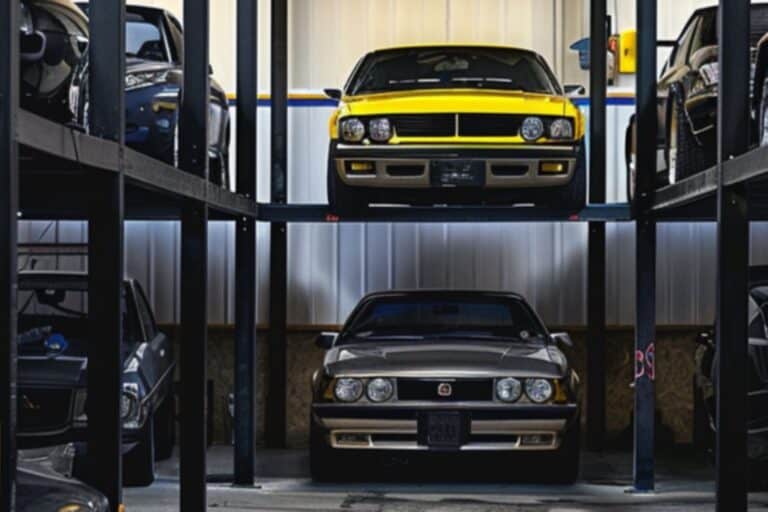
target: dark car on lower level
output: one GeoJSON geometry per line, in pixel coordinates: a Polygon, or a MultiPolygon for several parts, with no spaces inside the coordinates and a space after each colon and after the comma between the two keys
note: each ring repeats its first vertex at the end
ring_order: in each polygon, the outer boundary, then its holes
{"type": "Polygon", "coordinates": [[[453,456],[458,464],[464,456],[502,456],[510,463],[505,475],[523,467],[532,474],[562,482],[573,482],[579,474],[580,433],[579,378],[557,343],[572,344],[568,334],[551,334],[528,303],[517,294],[494,292],[436,290],[432,291],[393,291],[370,294],[359,302],[339,334],[322,334],[317,344],[327,350],[322,367],[314,373],[312,383],[310,467],[314,480],[334,480],[365,472],[367,457],[379,459],[414,456],[432,457],[453,456]]]}
{"type": "MultiPolygon", "coordinates": [[[[26,448],[86,442],[89,409],[87,393],[88,360],[89,344],[111,342],[106,339],[92,339],[89,333],[88,304],[88,277],[86,273],[49,271],[19,273],[18,360],[18,437],[20,447],[26,448]]],[[[175,363],[171,342],[158,328],[143,290],[136,280],[126,279],[123,288],[123,316],[124,338],[122,342],[123,374],[121,409],[123,433],[124,473],[126,484],[149,485],[154,479],[156,460],[170,457],[174,445],[175,417],[173,378],[175,363]]],[[[89,467],[87,455],[83,466],[85,473],[95,469],[89,467]]]]}
{"type": "MultiPolygon", "coordinates": [[[[663,158],[658,158],[656,185],[663,186],[675,183],[714,165],[716,160],[717,108],[720,73],[718,60],[719,46],[717,23],[718,10],[716,6],[696,10],[686,23],[680,35],[671,45],[672,50],[662,69],[658,82],[657,131],[657,151],[663,153],[663,158]]],[[[768,66],[768,3],[755,3],[751,5],[749,37],[752,49],[751,102],[753,124],[743,127],[743,135],[753,147],[761,141],[768,125],[768,116],[764,107],[768,66]]],[[[626,157],[628,172],[628,192],[630,199],[634,199],[634,186],[636,179],[635,157],[636,153],[635,120],[633,115],[626,133],[626,157]]]]}
{"type": "Polygon", "coordinates": [[[16,481],[17,485],[16,512],[108,512],[110,508],[106,497],[79,481],[47,472],[31,467],[18,467],[16,481]]]}
{"type": "MultiPolygon", "coordinates": [[[[89,39],[87,3],[75,3],[70,0],[21,0],[21,106],[25,109],[58,122],[73,125],[85,131],[91,130],[88,116],[89,94],[89,44],[100,44],[89,39]]],[[[126,105],[126,145],[170,165],[178,166],[179,99],[183,80],[183,32],[181,23],[166,10],[129,4],[126,8],[126,73],[125,77],[126,105]]],[[[225,188],[229,188],[229,158],[230,124],[227,95],[219,83],[212,79],[210,83],[208,151],[211,181],[225,188]]]]}
{"type": "MultiPolygon", "coordinates": [[[[768,463],[768,266],[764,267],[751,267],[750,272],[748,326],[748,360],[747,369],[748,397],[748,455],[751,462],[768,463]]],[[[717,365],[716,349],[712,331],[698,335],[697,342],[694,389],[696,420],[694,431],[699,443],[712,446],[714,441],[716,413],[716,400],[715,389],[717,365]]]]}

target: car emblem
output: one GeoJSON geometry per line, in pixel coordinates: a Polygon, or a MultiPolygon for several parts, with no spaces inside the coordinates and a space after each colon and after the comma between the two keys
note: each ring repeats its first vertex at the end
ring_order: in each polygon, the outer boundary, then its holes
{"type": "Polygon", "coordinates": [[[449,397],[451,396],[453,391],[452,388],[451,384],[447,383],[440,383],[437,388],[437,394],[441,397],[449,397]]]}
{"type": "Polygon", "coordinates": [[[40,405],[35,403],[26,395],[22,395],[22,407],[27,410],[40,410],[40,405]]]}

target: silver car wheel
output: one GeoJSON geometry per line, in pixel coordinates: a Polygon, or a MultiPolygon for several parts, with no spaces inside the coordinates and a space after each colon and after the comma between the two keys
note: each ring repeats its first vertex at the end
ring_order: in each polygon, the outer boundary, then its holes
{"type": "Polygon", "coordinates": [[[765,146],[768,145],[768,106],[763,108],[762,117],[762,135],[760,143],[761,146],[765,146]]]}
{"type": "Polygon", "coordinates": [[[668,177],[670,185],[677,183],[677,167],[678,149],[677,145],[678,139],[678,132],[677,107],[673,107],[670,123],[668,147],[669,147],[668,162],[668,177]]]}

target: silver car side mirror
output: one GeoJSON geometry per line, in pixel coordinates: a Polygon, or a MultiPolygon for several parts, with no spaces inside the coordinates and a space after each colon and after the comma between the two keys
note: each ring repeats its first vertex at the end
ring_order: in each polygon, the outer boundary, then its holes
{"type": "Polygon", "coordinates": [[[550,335],[553,342],[561,344],[568,347],[573,347],[574,345],[573,341],[568,333],[563,332],[559,333],[554,333],[550,335]]]}

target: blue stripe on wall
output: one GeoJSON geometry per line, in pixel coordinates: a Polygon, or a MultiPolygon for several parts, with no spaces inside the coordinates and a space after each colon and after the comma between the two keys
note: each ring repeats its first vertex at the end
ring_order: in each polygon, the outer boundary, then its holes
{"type": "MultiPolygon", "coordinates": [[[[317,107],[334,108],[339,104],[336,100],[328,99],[313,99],[288,99],[288,106],[296,108],[319,108],[317,107]]],[[[607,99],[607,106],[635,106],[635,98],[631,97],[616,97],[607,99]]],[[[590,104],[590,98],[576,98],[572,100],[574,104],[580,107],[588,107],[590,104]]],[[[267,99],[260,99],[257,103],[259,107],[267,108],[271,108],[271,100],[267,99]]],[[[236,107],[236,99],[229,99],[229,107],[236,107]]]]}

